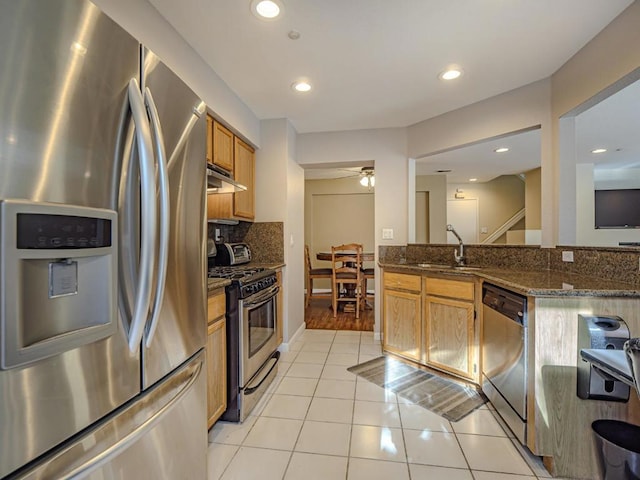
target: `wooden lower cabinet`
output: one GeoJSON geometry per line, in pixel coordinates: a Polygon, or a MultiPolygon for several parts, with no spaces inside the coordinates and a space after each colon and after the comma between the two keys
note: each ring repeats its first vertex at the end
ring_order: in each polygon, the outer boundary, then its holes
{"type": "Polygon", "coordinates": [[[208,429],[212,426],[227,408],[227,396],[226,333],[225,300],[225,294],[223,289],[208,297],[208,323],[206,348],[207,370],[207,407],[208,429]]]}
{"type": "Polygon", "coordinates": [[[425,299],[425,306],[424,317],[425,321],[423,350],[424,354],[424,363],[468,378],[474,378],[474,361],[473,357],[474,347],[474,306],[472,302],[450,299],[427,295],[425,299]]]}
{"type": "Polygon", "coordinates": [[[473,280],[463,280],[425,275],[417,275],[383,271],[383,350],[449,373],[479,382],[479,364],[478,331],[475,320],[475,307],[474,303],[476,284],[473,280]]]}
{"type": "Polygon", "coordinates": [[[471,280],[463,280],[425,276],[424,281],[423,344],[423,363],[441,370],[479,382],[478,361],[478,341],[475,320],[475,282],[471,280]]]}
{"type": "Polygon", "coordinates": [[[384,273],[383,278],[384,291],[383,296],[383,346],[385,350],[410,359],[420,361],[421,331],[422,320],[421,309],[420,276],[391,273],[384,273]],[[418,291],[408,291],[417,287],[418,291]]]}

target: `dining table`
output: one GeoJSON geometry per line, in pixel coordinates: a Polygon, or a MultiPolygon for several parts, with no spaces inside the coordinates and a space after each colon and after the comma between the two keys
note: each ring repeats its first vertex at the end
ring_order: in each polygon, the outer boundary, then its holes
{"type": "MultiPolygon", "coordinates": [[[[316,257],[318,260],[325,261],[332,261],[332,252],[317,252],[316,257]]],[[[375,261],[375,256],[373,252],[362,252],[361,255],[361,262],[371,261],[375,261]]],[[[338,253],[337,256],[350,256],[354,254],[342,253],[338,253]]]]}
{"type": "MultiPolygon", "coordinates": [[[[326,261],[332,261],[332,252],[317,252],[316,255],[317,260],[326,261]]],[[[364,252],[360,254],[361,262],[371,262],[375,260],[374,252],[364,252]]],[[[346,296],[353,297],[355,296],[355,286],[352,284],[345,284],[346,296]]],[[[353,253],[342,252],[336,254],[337,257],[344,256],[353,256],[353,253]]],[[[345,305],[345,311],[352,311],[355,306],[347,307],[345,305]]],[[[365,308],[372,308],[367,303],[365,299],[365,308]]]]}

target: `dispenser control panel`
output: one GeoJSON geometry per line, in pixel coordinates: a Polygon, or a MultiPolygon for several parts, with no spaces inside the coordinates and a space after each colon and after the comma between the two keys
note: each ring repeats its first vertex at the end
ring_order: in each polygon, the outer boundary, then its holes
{"type": "Polygon", "coordinates": [[[96,248],[110,247],[112,243],[111,220],[103,218],[95,218],[76,216],[52,214],[17,213],[16,245],[17,249],[63,249],[96,248]]]}

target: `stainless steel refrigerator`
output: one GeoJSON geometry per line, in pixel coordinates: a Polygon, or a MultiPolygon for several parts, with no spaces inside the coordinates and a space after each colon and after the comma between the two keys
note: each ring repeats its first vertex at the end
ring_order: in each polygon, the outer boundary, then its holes
{"type": "Polygon", "coordinates": [[[206,340],[205,225],[206,122],[203,103],[165,64],[87,0],[0,0],[0,478],[198,479],[206,477],[206,377],[203,348],[206,340]]]}

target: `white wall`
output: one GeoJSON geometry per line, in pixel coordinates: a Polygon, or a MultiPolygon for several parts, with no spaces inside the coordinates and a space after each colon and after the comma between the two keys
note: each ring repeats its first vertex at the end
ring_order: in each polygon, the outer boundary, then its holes
{"type": "Polygon", "coordinates": [[[284,342],[287,343],[304,322],[304,259],[303,255],[304,235],[304,172],[295,160],[296,132],[286,118],[261,121],[262,147],[256,153],[256,211],[255,222],[284,222],[284,260],[287,266],[283,269],[284,311],[284,342]]]}
{"type": "Polygon", "coordinates": [[[156,54],[195,91],[214,113],[237,133],[254,145],[259,146],[260,140],[259,121],[253,113],[160,14],[147,0],[91,0],[103,11],[132,35],[156,54]]]}
{"type": "MultiPolygon", "coordinates": [[[[559,244],[584,244],[589,240],[583,226],[578,234],[575,219],[583,216],[581,211],[582,205],[575,202],[585,193],[577,191],[575,140],[575,116],[637,79],[640,73],[640,1],[635,1],[551,76],[552,102],[552,148],[553,158],[551,164],[553,178],[557,180],[554,191],[554,208],[557,212],[556,225],[559,244]]],[[[547,177],[543,167],[543,189],[547,177]]],[[[586,181],[583,176],[581,183],[586,181]]]]}
{"type": "MultiPolygon", "coordinates": [[[[403,245],[407,243],[408,215],[408,201],[407,197],[408,183],[407,157],[406,150],[407,140],[405,128],[394,128],[390,129],[381,129],[302,134],[298,135],[296,154],[297,161],[301,166],[351,162],[375,161],[375,173],[376,177],[375,194],[375,249],[377,266],[378,246],[383,245],[403,245]],[[382,228],[393,228],[394,238],[390,240],[382,240],[382,228]]],[[[380,301],[375,301],[375,332],[380,333],[380,301]]],[[[380,292],[380,274],[376,270],[376,292],[380,292]]]]}
{"type": "MultiPolygon", "coordinates": [[[[429,238],[426,243],[447,243],[447,233],[446,229],[447,219],[447,187],[445,175],[419,175],[415,177],[415,192],[429,192],[429,238]]],[[[417,223],[416,223],[416,242],[418,234],[417,223]]],[[[416,206],[416,215],[419,209],[416,206]]]]}
{"type": "Polygon", "coordinates": [[[555,183],[553,176],[551,145],[552,141],[550,108],[551,100],[551,84],[548,78],[525,86],[415,124],[408,128],[408,155],[413,158],[420,158],[427,155],[461,146],[475,143],[488,138],[496,137],[534,126],[541,125],[541,131],[542,199],[541,219],[544,245],[552,245],[555,239],[554,226],[555,213],[552,200],[554,193],[555,183]]]}
{"type": "MultiPolygon", "coordinates": [[[[447,184],[446,200],[454,200],[457,191],[461,191],[465,199],[478,199],[478,222],[475,234],[477,241],[481,243],[502,226],[508,220],[525,206],[525,183],[515,175],[502,175],[488,182],[481,183],[447,184]],[[488,232],[484,234],[479,231],[485,226],[488,232]]],[[[452,222],[448,219],[447,224],[452,222]]],[[[451,240],[451,234],[448,239],[451,240]]]]}
{"type": "MultiPolygon", "coordinates": [[[[581,164],[576,165],[576,202],[579,206],[576,221],[577,244],[588,246],[619,246],[619,242],[640,242],[640,229],[594,229],[595,209],[594,192],[595,188],[593,164],[581,164]]],[[[616,188],[639,188],[638,179],[638,168],[626,170],[627,177],[625,181],[628,185],[615,185],[616,188]]]]}
{"type": "Polygon", "coordinates": [[[285,223],[285,260],[287,264],[286,273],[286,290],[287,320],[286,329],[288,342],[292,337],[304,324],[304,172],[296,160],[296,154],[297,134],[289,122],[287,121],[288,150],[287,155],[287,215],[285,223]]]}

